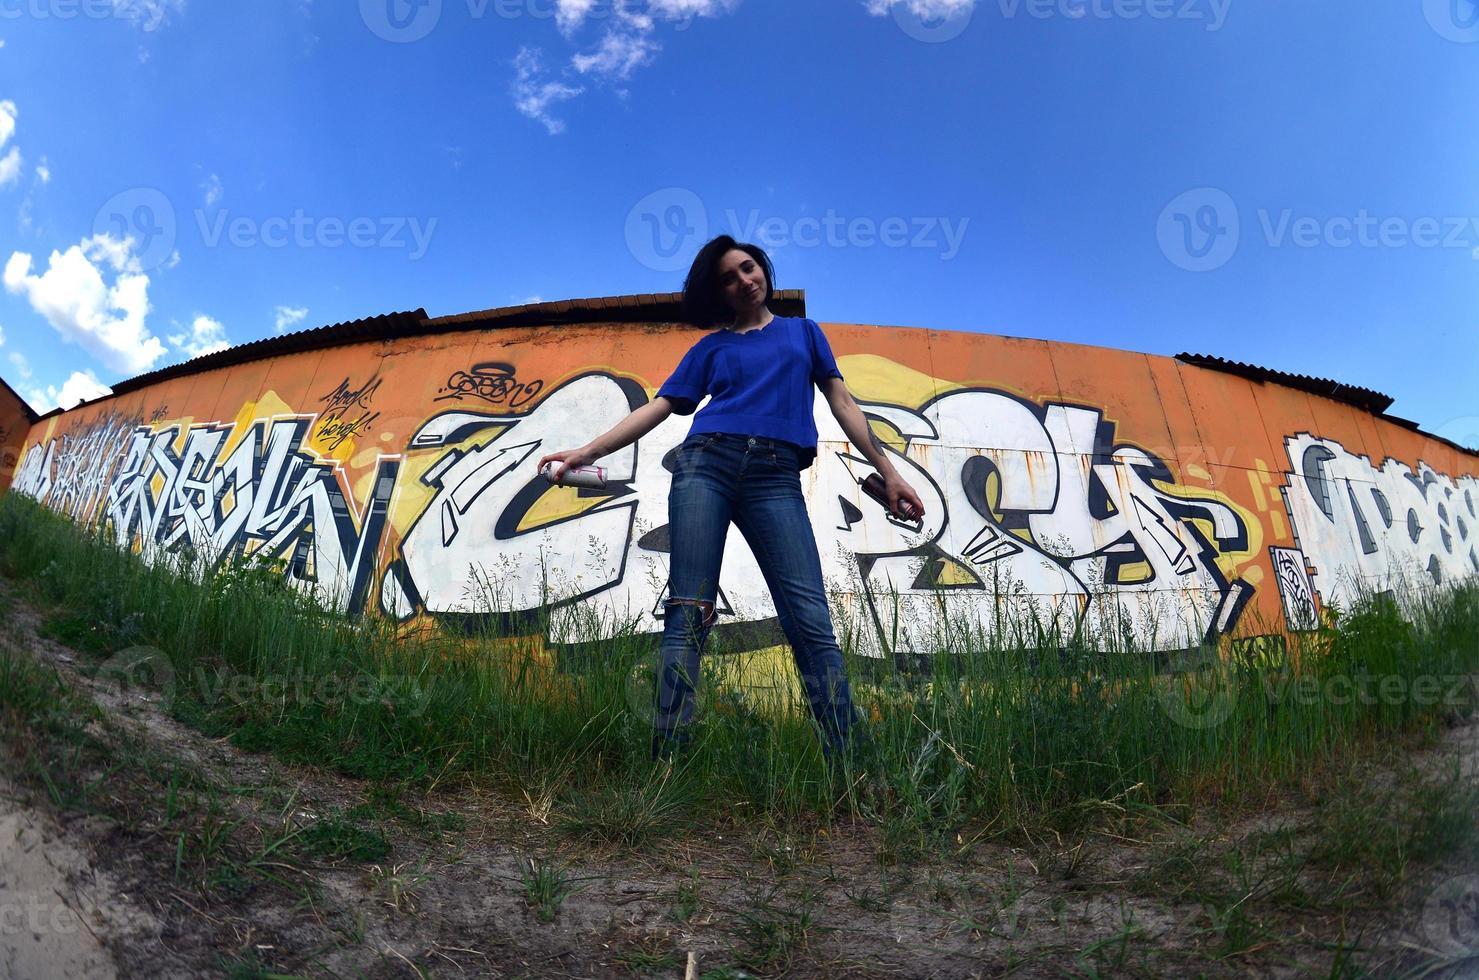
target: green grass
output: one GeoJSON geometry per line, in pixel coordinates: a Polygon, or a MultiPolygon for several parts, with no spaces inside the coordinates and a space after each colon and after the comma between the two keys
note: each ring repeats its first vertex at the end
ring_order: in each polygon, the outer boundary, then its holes
{"type": "MultiPolygon", "coordinates": [[[[742,692],[767,683],[794,692],[794,677],[740,676],[740,658],[708,656],[695,747],[669,771],[649,761],[649,729],[631,679],[651,657],[654,639],[593,622],[579,660],[560,665],[517,638],[542,629],[542,616],[513,629],[493,615],[460,630],[406,628],[373,614],[353,621],[325,611],[271,569],[237,561],[206,577],[183,555],[149,564],[12,492],[0,500],[0,571],[47,609],[46,633],[104,663],[118,649],[157,648],[173,670],[165,703],[174,717],[237,746],[339,771],[395,790],[373,806],[394,811],[400,798],[472,782],[543,800],[558,828],[579,838],[628,847],[654,847],[686,826],[731,816],[783,826],[861,817],[878,825],[885,855],[900,861],[1029,826],[1070,833],[1130,813],[1159,812],[1185,819],[1197,806],[1257,801],[1273,788],[1343,764],[1397,737],[1431,738],[1476,709],[1475,686],[1448,682],[1479,670],[1479,586],[1461,585],[1410,598],[1405,619],[1393,603],[1373,597],[1317,632],[1240,646],[1236,654],[1191,657],[1198,667],[1168,674],[1167,659],[1114,637],[1068,636],[1020,622],[1010,643],[953,623],[921,670],[902,674],[889,663],[849,657],[857,703],[867,719],[868,746],[840,772],[829,772],[794,694],[784,711],[742,692]],[[1419,686],[1440,678],[1437,698],[1419,686]],[[1344,697],[1368,689],[1396,696],[1344,697]]],[[[9,678],[0,686],[46,718],[44,680],[9,678]]],[[[377,853],[373,841],[320,828],[310,840],[360,856],[377,853]]],[[[1427,847],[1419,837],[1377,861],[1397,863],[1427,847]]],[[[1438,813],[1431,834],[1450,835],[1438,813]]],[[[839,621],[841,637],[857,626],[839,621]]]]}
{"type": "Polygon", "coordinates": [[[792,897],[779,895],[779,889],[772,886],[751,896],[748,907],[740,910],[734,929],[737,942],[735,957],[738,966],[763,975],[786,973],[795,957],[804,950],[813,935],[828,928],[820,925],[814,910],[814,896],[807,893],[792,897]]]}
{"type": "Polygon", "coordinates": [[[567,868],[562,864],[539,858],[525,858],[521,865],[521,878],[525,898],[540,922],[547,923],[553,922],[566,898],[578,889],[573,884],[567,868]]]}

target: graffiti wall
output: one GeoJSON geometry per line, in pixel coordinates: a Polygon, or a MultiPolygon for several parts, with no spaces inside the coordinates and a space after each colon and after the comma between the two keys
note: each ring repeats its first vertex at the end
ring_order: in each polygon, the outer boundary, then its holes
{"type": "Polygon", "coordinates": [[[0,382],[0,492],[10,485],[24,444],[28,436],[35,417],[22,399],[4,382],[0,382]]]}
{"type": "MultiPolygon", "coordinates": [[[[919,528],[894,519],[859,489],[871,469],[816,396],[821,451],[802,478],[823,562],[849,647],[873,656],[937,650],[963,634],[1011,637],[1041,629],[1170,650],[1269,629],[1311,630],[1331,603],[1348,604],[1361,589],[1404,589],[1479,574],[1479,457],[1341,402],[1165,358],[1090,347],[960,333],[824,323],[842,371],[890,456],[925,499],[928,517],[919,528]]],[[[290,581],[340,610],[456,624],[491,615],[511,619],[551,605],[550,640],[569,643],[615,629],[661,631],[667,567],[667,500],[674,455],[691,419],[674,416],[634,446],[605,459],[612,480],[602,492],[549,486],[534,470],[541,454],[583,444],[647,401],[700,333],[672,325],[615,323],[458,331],[295,353],[182,376],[44,420],[30,428],[12,486],[75,520],[98,524],[150,558],[182,550],[213,564],[248,555],[275,558],[290,581]]],[[[728,539],[720,585],[721,624],[772,624],[776,615],[753,557],[737,532],[728,539]]]]}

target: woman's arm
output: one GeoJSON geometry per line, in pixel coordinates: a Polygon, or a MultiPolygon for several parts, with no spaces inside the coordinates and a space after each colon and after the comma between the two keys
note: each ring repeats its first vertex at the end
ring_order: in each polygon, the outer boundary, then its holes
{"type": "Polygon", "coordinates": [[[672,403],[666,397],[658,396],[632,412],[609,430],[580,448],[552,453],[540,458],[537,469],[542,470],[547,462],[554,461],[562,464],[553,475],[557,480],[566,469],[589,464],[604,456],[622,449],[641,438],[666,419],[673,411],[672,403]]]}
{"type": "Polygon", "coordinates": [[[917,519],[924,515],[924,506],[918,495],[896,470],[873,433],[864,415],[841,378],[832,377],[818,383],[833,414],[851,444],[861,451],[884,479],[890,508],[896,514],[900,514],[899,501],[907,502],[912,508],[911,518],[917,519]]]}

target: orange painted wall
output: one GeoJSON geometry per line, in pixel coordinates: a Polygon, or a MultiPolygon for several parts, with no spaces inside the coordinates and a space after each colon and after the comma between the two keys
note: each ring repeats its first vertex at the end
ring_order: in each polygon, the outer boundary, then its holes
{"type": "Polygon", "coordinates": [[[24,444],[29,435],[33,416],[28,406],[6,385],[0,383],[0,493],[9,488],[14,473],[24,444]]]}
{"type": "MultiPolygon", "coordinates": [[[[907,328],[822,324],[850,386],[932,512],[918,533],[892,523],[856,486],[862,475],[819,398],[822,453],[802,478],[828,575],[855,649],[873,654],[928,647],[949,622],[973,621],[994,632],[1031,618],[1111,633],[1127,623],[1145,645],[1171,650],[1222,636],[1311,627],[1320,604],[1349,602],[1359,587],[1402,587],[1479,573],[1479,457],[1321,396],[1143,354],[1070,344],[907,328]]],[[[199,550],[269,552],[288,561],[290,576],[348,610],[452,618],[532,607],[534,582],[551,581],[562,609],[597,608],[657,631],[665,572],[666,452],[683,439],[689,419],[673,418],[637,445],[606,460],[618,485],[605,497],[545,486],[533,469],[542,453],[583,443],[653,394],[700,332],[668,325],[601,324],[452,332],[298,353],[178,378],[49,418],[30,429],[15,487],[78,520],[106,520],[146,552],[191,541],[199,550]]],[[[763,620],[775,615],[743,542],[733,534],[721,583],[726,622],[763,620]]],[[[572,639],[557,621],[553,640],[572,639]]]]}

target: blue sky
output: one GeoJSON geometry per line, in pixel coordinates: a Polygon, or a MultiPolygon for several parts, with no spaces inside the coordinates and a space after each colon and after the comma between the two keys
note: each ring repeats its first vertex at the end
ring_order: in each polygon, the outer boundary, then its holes
{"type": "Polygon", "coordinates": [[[216,346],[404,308],[447,314],[542,299],[676,290],[700,241],[724,230],[771,247],[779,287],[804,287],[815,319],[985,331],[1172,354],[1188,349],[1379,389],[1396,397],[1393,413],[1479,446],[1479,125],[1479,11],[1471,0],[1342,3],[1326,0],[625,0],[227,0],[0,0],[0,330],[0,374],[40,407],[216,346]]]}

